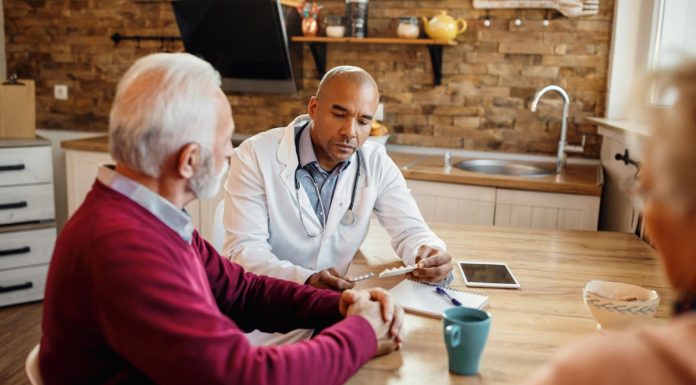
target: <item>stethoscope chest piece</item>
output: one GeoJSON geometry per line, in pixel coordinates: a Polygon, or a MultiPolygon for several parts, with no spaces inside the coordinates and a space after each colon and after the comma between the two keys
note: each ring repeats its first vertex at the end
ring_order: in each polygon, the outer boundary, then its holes
{"type": "MultiPolygon", "coordinates": [[[[351,195],[351,199],[348,209],[341,219],[340,223],[346,226],[351,226],[355,221],[355,215],[353,209],[360,175],[361,161],[361,154],[359,150],[356,153],[357,167],[351,195]]],[[[302,169],[300,162],[299,139],[303,131],[309,124],[307,121],[299,130],[295,135],[295,148],[298,161],[294,176],[295,183],[296,197],[299,204],[300,179],[297,175],[299,170],[302,169]]],[[[302,223],[308,236],[314,237],[322,234],[325,226],[325,218],[322,222],[322,231],[318,233],[310,233],[307,228],[304,222],[304,218],[302,214],[302,210],[300,207],[299,212],[300,220],[302,223]]],[[[301,177],[311,177],[323,214],[324,212],[324,206],[321,198],[321,194],[316,183],[311,175],[305,175],[301,177]]]]}
{"type": "Polygon", "coordinates": [[[348,226],[352,225],[355,221],[355,216],[352,209],[348,209],[342,218],[341,221],[342,224],[348,226]]]}

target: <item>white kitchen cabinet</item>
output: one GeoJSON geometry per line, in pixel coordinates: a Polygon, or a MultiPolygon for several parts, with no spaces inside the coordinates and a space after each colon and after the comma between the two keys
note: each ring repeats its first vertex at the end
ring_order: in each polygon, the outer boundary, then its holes
{"type": "Polygon", "coordinates": [[[467,224],[493,225],[496,195],[494,187],[486,187],[447,183],[425,181],[408,179],[407,184],[421,211],[426,222],[437,222],[467,224]]]}
{"type": "MultiPolygon", "coordinates": [[[[91,189],[97,175],[98,168],[100,164],[116,164],[108,153],[67,149],[65,153],[66,157],[66,175],[68,210],[68,216],[72,215],[77,208],[82,204],[87,194],[91,189]]],[[[194,200],[186,206],[186,210],[191,216],[193,224],[201,233],[205,239],[209,239],[209,234],[201,230],[201,223],[208,220],[212,221],[212,213],[209,218],[202,218],[201,206],[203,206],[199,200],[194,200]]],[[[213,226],[205,226],[207,230],[213,226]]],[[[206,209],[210,204],[206,203],[206,209]]],[[[211,210],[206,210],[206,213],[211,210]]]]}
{"type": "Polygon", "coordinates": [[[407,183],[426,221],[431,222],[529,227],[536,228],[569,229],[596,230],[598,221],[600,200],[599,196],[517,190],[449,183],[424,181],[408,179],[407,183]]]}
{"type": "Polygon", "coordinates": [[[42,299],[43,295],[49,261],[54,247],[56,235],[51,149],[50,142],[41,139],[31,140],[13,140],[7,139],[0,142],[0,306],[15,304],[42,299]]]}
{"type": "Polygon", "coordinates": [[[598,133],[603,136],[600,156],[606,176],[603,192],[600,222],[600,229],[607,231],[637,232],[639,223],[640,211],[630,195],[630,190],[637,180],[637,167],[614,159],[616,154],[623,154],[628,150],[630,158],[636,161],[641,160],[643,142],[647,136],[640,132],[628,130],[620,130],[615,128],[599,125],[598,133]]]}
{"type": "Polygon", "coordinates": [[[572,194],[502,189],[498,188],[496,192],[495,217],[494,225],[499,226],[508,226],[557,229],[597,230],[600,201],[600,196],[593,196],[572,194]]]}

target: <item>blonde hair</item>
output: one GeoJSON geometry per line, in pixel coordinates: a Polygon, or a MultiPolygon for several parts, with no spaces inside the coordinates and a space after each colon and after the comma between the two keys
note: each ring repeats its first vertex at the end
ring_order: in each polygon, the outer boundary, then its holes
{"type": "Polygon", "coordinates": [[[661,96],[666,96],[674,100],[674,104],[668,107],[644,108],[642,113],[651,132],[646,148],[650,153],[650,163],[651,175],[654,182],[650,188],[656,197],[680,213],[687,213],[696,209],[696,59],[692,59],[677,67],[655,72],[649,76],[645,84],[641,95],[655,94],[661,96]]]}

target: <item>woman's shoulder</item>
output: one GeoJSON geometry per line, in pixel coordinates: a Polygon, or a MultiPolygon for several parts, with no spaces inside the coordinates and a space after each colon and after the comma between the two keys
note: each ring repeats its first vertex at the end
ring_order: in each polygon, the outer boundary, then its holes
{"type": "Polygon", "coordinates": [[[648,327],[626,332],[609,332],[600,334],[576,343],[561,352],[550,364],[539,370],[528,384],[598,384],[653,384],[657,383],[686,384],[696,383],[696,316],[690,316],[690,319],[676,319],[661,327],[648,327]],[[673,370],[678,366],[689,368],[686,372],[673,370]]]}

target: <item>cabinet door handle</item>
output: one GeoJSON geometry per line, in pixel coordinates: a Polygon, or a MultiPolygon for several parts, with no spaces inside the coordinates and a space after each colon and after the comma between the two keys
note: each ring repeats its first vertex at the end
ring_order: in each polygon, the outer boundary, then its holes
{"type": "Polygon", "coordinates": [[[30,289],[34,286],[32,282],[26,282],[20,284],[9,286],[0,286],[0,293],[6,293],[14,291],[25,290],[30,289]]]}
{"type": "Polygon", "coordinates": [[[0,165],[0,172],[7,171],[14,171],[23,170],[26,168],[24,164],[13,164],[9,165],[0,165]]]}
{"type": "Polygon", "coordinates": [[[0,210],[12,209],[19,208],[23,208],[28,206],[27,202],[25,201],[18,201],[20,202],[15,202],[0,204],[0,210]]]}
{"type": "Polygon", "coordinates": [[[29,246],[13,249],[10,249],[0,250],[0,257],[19,254],[24,254],[28,253],[32,250],[31,249],[29,246]]]}

